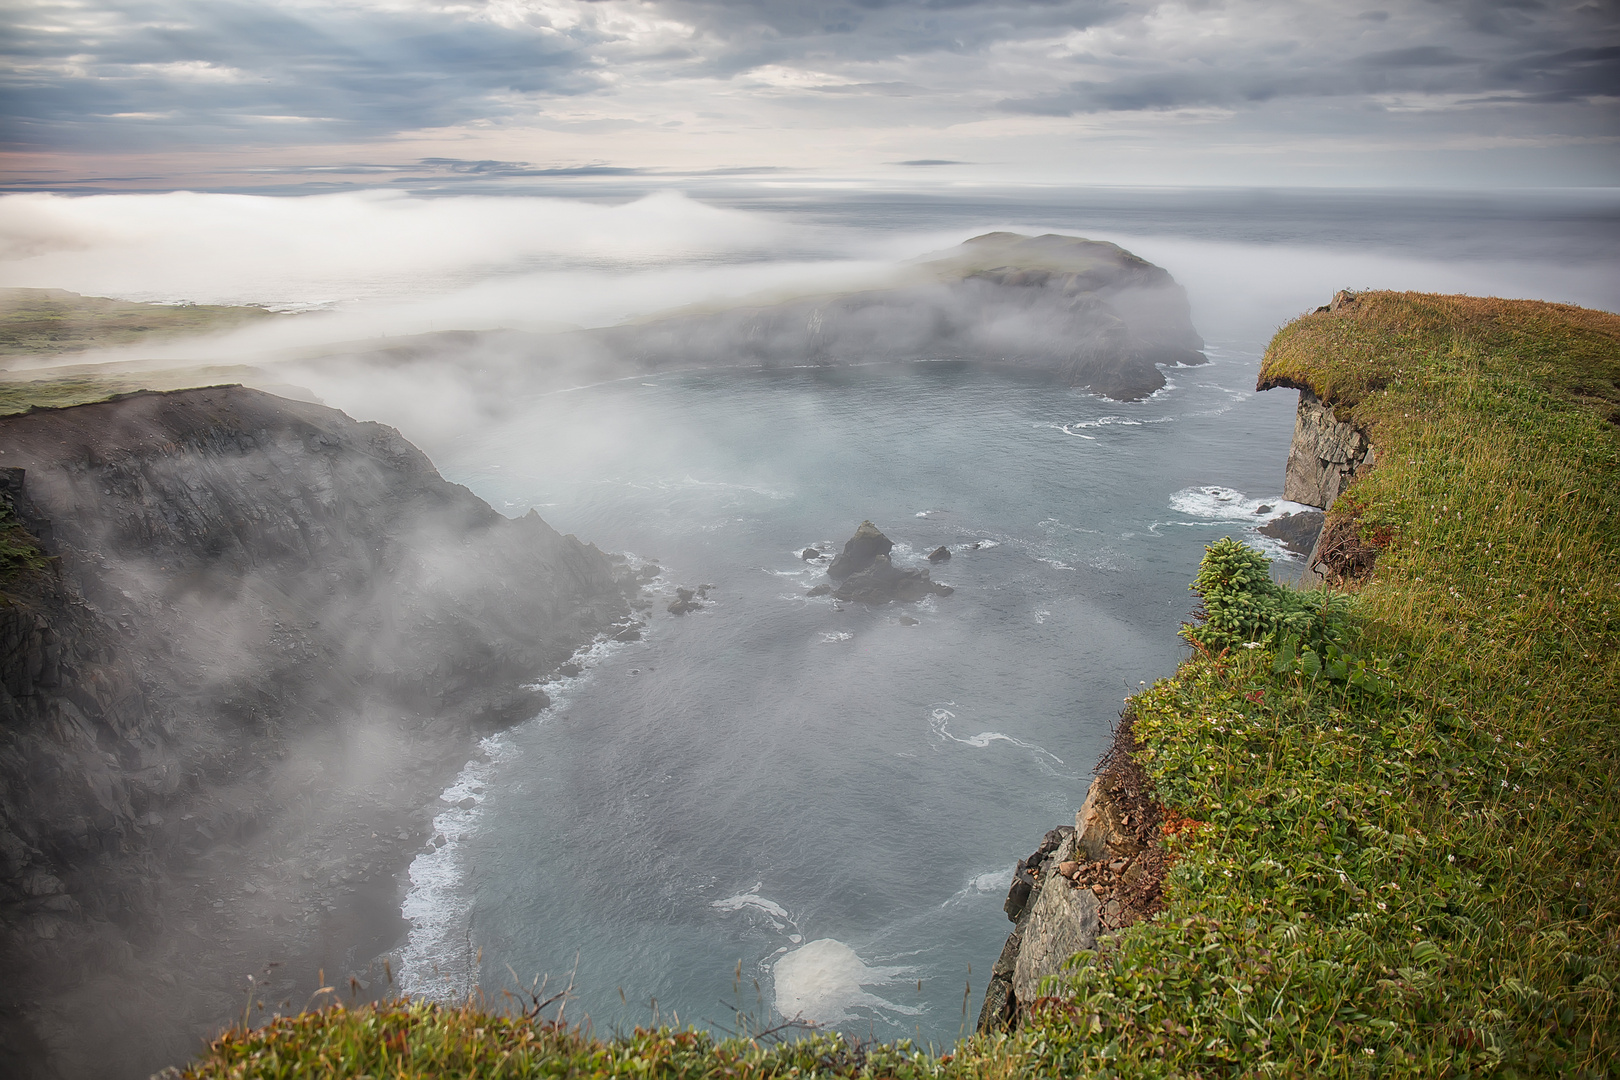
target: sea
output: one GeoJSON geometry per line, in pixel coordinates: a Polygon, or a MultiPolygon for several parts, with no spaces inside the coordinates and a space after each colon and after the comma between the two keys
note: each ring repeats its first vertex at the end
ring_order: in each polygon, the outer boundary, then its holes
{"type": "Polygon", "coordinates": [[[1009,923],[1001,908],[1014,865],[1051,827],[1071,823],[1129,693],[1172,672],[1185,650],[1176,632],[1197,603],[1187,588],[1206,544],[1233,535],[1273,556],[1279,578],[1298,574],[1299,562],[1255,530],[1294,506],[1280,496],[1297,395],[1254,390],[1261,354],[1274,329],[1343,288],[1378,286],[1566,300],[1614,310],[1620,297],[1616,200],[1597,194],[1210,193],[1119,191],[1060,197],[739,196],[729,204],[762,219],[928,239],[1006,228],[1109,238],[1168,268],[1187,288],[1209,364],[1169,370],[1164,390],[1131,404],[943,362],[780,371],[712,370],[586,385],[513,403],[507,418],[445,439],[433,454],[441,471],[513,516],[535,509],[556,528],[658,568],[642,638],[583,648],[579,674],[543,682],[551,708],[484,743],[448,790],[434,824],[443,844],[415,859],[402,910],[413,926],[403,952],[406,986],[432,996],[532,994],[603,1034],[652,1023],[692,1024],[722,1033],[819,1028],[943,1047],[970,1030],[1009,923]],[[896,563],[927,569],[954,594],[873,609],[806,594],[826,573],[804,550],[834,553],[865,519],[892,538],[896,563]],[[685,616],[665,610],[676,588],[705,588],[708,603],[685,616]]]}

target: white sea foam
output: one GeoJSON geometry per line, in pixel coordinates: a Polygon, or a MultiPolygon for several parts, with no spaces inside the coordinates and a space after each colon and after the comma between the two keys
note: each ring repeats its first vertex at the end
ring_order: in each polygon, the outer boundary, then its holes
{"type": "MultiPolygon", "coordinates": [[[[522,752],[506,732],[481,739],[482,759],[469,761],[439,797],[446,806],[433,819],[434,835],[444,837],[444,843],[417,855],[408,870],[409,884],[400,913],[412,925],[400,956],[400,985],[407,993],[440,1001],[459,1002],[475,989],[478,976],[476,950],[470,936],[472,906],[467,876],[466,841],[477,829],[493,775],[522,752]],[[459,805],[470,798],[473,806],[459,805]]],[[[544,690],[551,704],[530,722],[547,717],[566,707],[603,661],[629,646],[603,634],[578,651],[570,658],[582,668],[577,676],[558,675],[525,688],[544,690]]],[[[655,588],[664,581],[660,576],[650,584],[655,588]]]]}
{"type": "Polygon", "coordinates": [[[762,888],[762,882],[756,884],[750,891],[711,902],[710,907],[725,911],[738,911],[748,908],[753,908],[773,917],[786,921],[792,921],[789,913],[777,903],[758,894],[758,890],[762,888]]]}
{"type": "Polygon", "coordinates": [[[944,707],[934,707],[930,714],[930,726],[936,736],[948,741],[977,748],[986,748],[996,742],[1006,742],[1014,746],[1040,754],[1060,764],[1065,764],[1061,759],[1039,746],[1000,732],[989,731],[966,737],[959,737],[949,732],[948,723],[957,717],[955,713],[944,707]]]}
{"type": "Polygon", "coordinates": [[[1073,422],[1063,426],[1063,430],[1074,433],[1073,429],[1089,429],[1113,426],[1139,426],[1170,422],[1174,421],[1175,417],[1165,417],[1141,419],[1117,416],[1105,416],[1091,420],[1073,422]]]}
{"type": "Polygon", "coordinates": [[[1010,883],[1011,874],[1005,870],[998,870],[978,875],[972,879],[971,884],[974,889],[980,892],[993,893],[1007,888],[1010,883]]]}
{"type": "Polygon", "coordinates": [[[1205,486],[1183,489],[1170,495],[1169,508],[1190,517],[1223,522],[1239,522],[1255,525],[1263,524],[1288,513],[1296,513],[1314,508],[1278,498],[1250,498],[1243,492],[1219,486],[1205,486]],[[1268,511],[1260,513],[1261,508],[1270,506],[1268,511]]]}
{"type": "Polygon", "coordinates": [[[434,833],[444,838],[445,844],[416,856],[409,869],[410,886],[400,912],[412,924],[401,956],[400,987],[413,995],[445,1001],[461,1001],[476,987],[477,957],[468,935],[472,905],[466,886],[464,839],[473,833],[483,814],[486,787],[496,766],[515,757],[520,751],[502,734],[480,740],[485,759],[469,761],[439,798],[450,805],[433,818],[434,833]],[[472,806],[459,805],[470,798],[472,806]]]}
{"type": "Polygon", "coordinates": [[[825,644],[837,644],[853,640],[854,634],[850,632],[824,632],[820,634],[820,643],[825,644]]]}
{"type": "Polygon", "coordinates": [[[923,1011],[918,1007],[901,1006],[869,992],[866,987],[898,983],[914,972],[913,968],[866,965],[849,945],[831,938],[823,938],[804,945],[782,956],[774,964],[775,1008],[783,1017],[823,1025],[835,1025],[857,1018],[850,1010],[860,1008],[915,1015],[923,1011]]]}

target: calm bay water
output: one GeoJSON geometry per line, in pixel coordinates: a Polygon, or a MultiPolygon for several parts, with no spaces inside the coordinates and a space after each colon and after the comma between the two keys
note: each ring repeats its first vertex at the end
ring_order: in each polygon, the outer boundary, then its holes
{"type": "Polygon", "coordinates": [[[584,675],[551,687],[558,703],[542,717],[494,740],[451,795],[474,794],[478,807],[440,815],[451,844],[414,867],[414,986],[454,995],[476,978],[487,991],[538,974],[575,983],[576,1008],[604,1028],[662,1016],[730,1024],[728,1005],[943,1043],[958,1035],[966,986],[971,1013],[1007,926],[999,910],[1014,860],[1075,811],[1127,691],[1172,669],[1181,651],[1175,631],[1194,601],[1186,589],[1205,542],[1263,521],[1257,501],[1277,507],[1294,394],[1253,395],[1256,357],[1214,350],[1210,366],[1174,372],[1172,387],[1145,403],[1125,404],[938,364],[825,372],[692,374],[622,382],[535,399],[513,422],[461,438],[441,467],[512,514],[534,507],[558,528],[662,565],[658,589],[713,584],[711,607],[679,618],[655,606],[643,641],[597,648],[584,675]],[[954,556],[933,572],[957,591],[916,606],[868,608],[803,595],[823,572],[798,558],[806,545],[839,546],[865,517],[896,540],[896,561],[919,565],[941,544],[954,556]]]}

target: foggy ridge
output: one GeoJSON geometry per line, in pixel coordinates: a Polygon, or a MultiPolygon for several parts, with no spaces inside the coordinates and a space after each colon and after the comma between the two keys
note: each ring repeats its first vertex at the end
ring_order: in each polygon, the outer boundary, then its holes
{"type": "Polygon", "coordinates": [[[238,386],[129,397],[0,419],[0,472],[8,514],[37,539],[50,565],[0,579],[0,792],[0,964],[9,976],[0,992],[5,1042],[70,1075],[140,1075],[187,1056],[239,997],[233,976],[256,969],[268,996],[303,1005],[321,969],[333,981],[391,946],[401,930],[395,877],[432,832],[428,805],[472,748],[472,736],[535,715],[547,702],[531,684],[600,632],[627,619],[635,586],[623,563],[554,530],[533,514],[510,521],[462,487],[443,481],[426,458],[391,428],[238,386]]]}

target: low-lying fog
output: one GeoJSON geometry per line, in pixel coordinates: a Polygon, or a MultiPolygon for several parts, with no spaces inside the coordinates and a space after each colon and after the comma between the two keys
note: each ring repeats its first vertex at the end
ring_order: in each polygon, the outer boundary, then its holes
{"type": "Polygon", "coordinates": [[[662,560],[657,590],[713,583],[712,606],[679,619],[657,604],[643,640],[596,649],[582,672],[551,685],[553,709],[491,742],[447,792],[433,851],[421,854],[400,898],[416,929],[402,948],[409,985],[448,995],[516,973],[568,979],[600,1025],[645,1019],[651,997],[689,1021],[722,1020],[737,963],[743,962],[743,1006],[945,1042],[957,1033],[964,980],[972,987],[971,1016],[1004,927],[999,896],[1014,860],[1076,808],[1124,691],[1171,670],[1201,545],[1276,513],[1294,403],[1289,393],[1252,394],[1260,352],[1275,328],[1348,286],[1494,294],[1620,308],[1620,225],[1609,195],[1541,193],[1498,197],[1399,193],[991,192],[916,197],[752,191],[706,201],[668,191],[617,203],[545,197],[423,197],[375,192],[282,198],[200,194],[0,197],[0,283],[144,300],[263,304],[300,315],[228,336],[108,352],[96,359],[251,365],[354,416],[395,424],[446,473],[513,517],[529,510],[601,547],[662,560]],[[1166,268],[1186,289],[1211,364],[1171,370],[1169,388],[1131,404],[940,364],[906,370],[670,373],[600,383],[588,365],[571,372],[578,389],[512,394],[495,407],[467,372],[550,361],[535,337],[436,338],[367,366],[323,362],[318,346],[457,330],[594,328],[684,305],[874,287],[910,260],[995,229],[1109,239],[1166,268]],[[821,572],[798,557],[805,545],[839,546],[863,517],[878,522],[910,565],[939,545],[954,556],[932,572],[958,590],[913,609],[863,609],[803,595],[821,572]]]}

